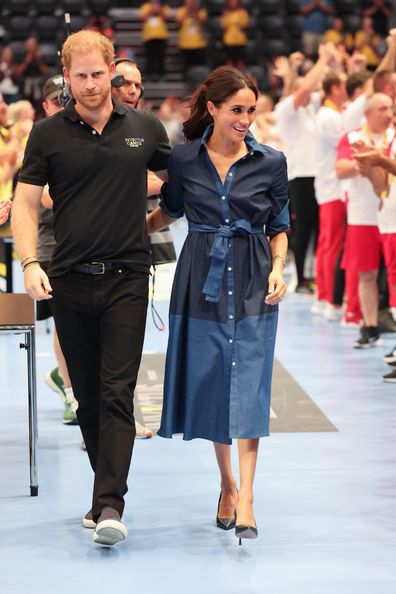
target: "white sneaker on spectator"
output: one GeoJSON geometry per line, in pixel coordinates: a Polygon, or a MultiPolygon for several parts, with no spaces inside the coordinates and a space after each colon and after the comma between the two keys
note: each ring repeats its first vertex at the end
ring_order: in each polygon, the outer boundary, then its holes
{"type": "Polygon", "coordinates": [[[329,321],[339,321],[341,318],[343,312],[341,307],[337,307],[330,303],[327,303],[323,312],[324,317],[329,321]]]}
{"type": "Polygon", "coordinates": [[[322,315],[324,312],[327,302],[323,300],[319,300],[315,298],[313,303],[310,309],[311,313],[315,315],[322,315]]]}
{"type": "Polygon", "coordinates": [[[150,429],[146,427],[141,424],[135,419],[136,435],[136,439],[149,439],[153,437],[153,431],[150,429]]]}

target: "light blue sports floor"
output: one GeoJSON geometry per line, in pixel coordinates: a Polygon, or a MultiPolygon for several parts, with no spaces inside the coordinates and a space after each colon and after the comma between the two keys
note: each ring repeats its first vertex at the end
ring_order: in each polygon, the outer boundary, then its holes
{"type": "MultiPolygon", "coordinates": [[[[112,592],[178,594],[396,594],[396,387],[381,381],[386,369],[381,357],[396,343],[396,336],[384,335],[384,347],[358,352],[351,347],[356,333],[310,315],[310,298],[292,294],[282,303],[276,357],[304,393],[319,408],[338,431],[276,432],[261,442],[255,490],[255,511],[260,537],[239,547],[233,532],[219,531],[214,522],[220,488],[211,444],[201,440],[185,443],[179,438],[136,441],[124,518],[129,530],[128,540],[110,549],[92,544],[92,532],[80,527],[80,518],[90,507],[92,476],[86,454],[81,450],[79,428],[61,425],[62,402],[43,382],[44,373],[55,366],[50,337],[43,323],[37,324],[37,352],[39,432],[38,466],[39,497],[29,497],[28,433],[25,352],[19,350],[20,336],[0,335],[0,594],[106,594],[112,592]]],[[[158,333],[149,313],[145,353],[165,352],[166,332],[158,333]]],[[[166,318],[167,304],[167,280],[158,280],[158,310],[166,318]]],[[[293,417],[293,408],[281,392],[277,414],[293,417]]],[[[21,289],[18,275],[16,290],[21,289]]]]}

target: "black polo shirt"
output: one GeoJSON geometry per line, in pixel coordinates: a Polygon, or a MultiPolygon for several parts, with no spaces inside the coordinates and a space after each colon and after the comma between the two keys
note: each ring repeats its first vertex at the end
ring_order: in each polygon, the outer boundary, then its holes
{"type": "Polygon", "coordinates": [[[29,137],[19,178],[20,182],[42,186],[48,183],[50,194],[53,200],[54,230],[56,244],[48,276],[59,276],[66,273],[77,263],[96,261],[112,261],[128,264],[133,270],[147,272],[149,268],[149,246],[146,227],[147,169],[154,171],[166,169],[170,149],[166,132],[162,124],[148,111],[133,109],[114,100],[113,112],[101,135],[81,119],[71,103],[61,112],[38,122],[33,128],[29,137]]]}

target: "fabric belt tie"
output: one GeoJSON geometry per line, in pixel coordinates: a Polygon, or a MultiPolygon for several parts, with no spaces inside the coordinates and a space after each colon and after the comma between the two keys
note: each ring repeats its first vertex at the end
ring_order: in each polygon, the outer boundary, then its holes
{"type": "Polygon", "coordinates": [[[189,232],[210,233],[215,233],[216,236],[210,252],[210,267],[202,292],[205,296],[205,300],[211,302],[218,303],[220,299],[221,284],[230,249],[230,240],[236,235],[241,235],[264,234],[263,227],[252,227],[249,221],[244,219],[240,219],[229,225],[221,225],[216,227],[203,224],[189,223],[189,232]]]}

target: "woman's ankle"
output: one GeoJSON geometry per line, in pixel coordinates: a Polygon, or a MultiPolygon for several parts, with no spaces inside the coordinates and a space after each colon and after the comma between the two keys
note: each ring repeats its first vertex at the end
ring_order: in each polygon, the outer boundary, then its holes
{"type": "Polygon", "coordinates": [[[237,489],[237,484],[235,479],[223,479],[220,486],[221,488],[221,492],[225,494],[234,494],[237,489]]]}

